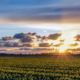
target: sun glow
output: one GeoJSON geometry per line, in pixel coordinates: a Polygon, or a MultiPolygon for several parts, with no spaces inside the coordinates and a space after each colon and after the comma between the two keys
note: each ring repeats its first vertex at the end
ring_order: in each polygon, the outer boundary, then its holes
{"type": "Polygon", "coordinates": [[[65,45],[59,47],[59,52],[63,52],[69,47],[65,45]]]}

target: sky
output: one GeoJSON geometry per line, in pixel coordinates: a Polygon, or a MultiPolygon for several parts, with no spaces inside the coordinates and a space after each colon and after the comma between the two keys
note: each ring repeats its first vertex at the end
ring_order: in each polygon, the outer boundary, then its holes
{"type": "Polygon", "coordinates": [[[4,52],[11,53],[32,53],[53,52],[57,49],[60,51],[58,52],[62,52],[67,49],[69,50],[73,50],[77,51],[78,54],[80,50],[80,0],[4,0],[0,0],[0,53],[4,52]],[[32,34],[36,33],[35,34],[35,35],[32,34]]]}

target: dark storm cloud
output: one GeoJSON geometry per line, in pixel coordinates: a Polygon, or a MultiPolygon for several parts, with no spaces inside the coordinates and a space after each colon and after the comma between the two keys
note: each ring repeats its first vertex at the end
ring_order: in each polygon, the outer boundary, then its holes
{"type": "Polygon", "coordinates": [[[63,34],[54,33],[56,34],[50,34],[48,37],[49,40],[56,40],[63,34]]]}
{"type": "Polygon", "coordinates": [[[74,37],[75,41],[80,41],[80,34],[78,34],[78,35],[74,37]]]}
{"type": "Polygon", "coordinates": [[[78,43],[73,43],[75,44],[69,44],[68,46],[72,47],[77,46],[78,46],[78,43]]]}
{"type": "Polygon", "coordinates": [[[80,21],[79,17],[80,19],[79,15],[80,17],[80,0],[65,0],[67,1],[61,0],[58,1],[54,0],[39,0],[41,1],[37,0],[7,0],[6,2],[6,0],[3,2],[4,1],[0,1],[0,18],[2,21],[2,23],[7,22],[24,22],[29,21],[29,22],[33,21],[31,22],[37,21],[42,22],[46,21],[51,22],[62,22],[62,20],[63,20],[69,23],[70,22],[78,22],[80,21]],[[66,15],[66,19],[65,17],[66,15]]]}
{"type": "Polygon", "coordinates": [[[8,40],[12,40],[14,38],[12,36],[8,37],[9,36],[4,36],[6,37],[2,37],[3,42],[4,41],[8,40]]]}
{"type": "Polygon", "coordinates": [[[59,47],[63,45],[65,43],[62,43],[54,45],[55,47],[59,47]]]}
{"type": "Polygon", "coordinates": [[[40,42],[39,47],[49,47],[53,46],[53,43],[49,44],[50,43],[41,43],[40,42]]]}

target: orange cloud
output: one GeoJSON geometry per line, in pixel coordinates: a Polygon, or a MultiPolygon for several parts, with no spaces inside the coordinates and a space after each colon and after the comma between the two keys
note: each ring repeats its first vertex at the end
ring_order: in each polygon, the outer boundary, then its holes
{"type": "Polygon", "coordinates": [[[68,46],[72,47],[77,46],[78,46],[78,43],[73,43],[75,44],[69,44],[68,46]]]}
{"type": "Polygon", "coordinates": [[[55,47],[59,47],[63,45],[65,43],[62,43],[54,45],[55,47]]]}

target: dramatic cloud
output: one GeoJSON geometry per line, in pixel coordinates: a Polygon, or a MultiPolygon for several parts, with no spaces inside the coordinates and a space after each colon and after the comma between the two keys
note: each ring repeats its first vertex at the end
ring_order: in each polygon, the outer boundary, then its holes
{"type": "Polygon", "coordinates": [[[63,45],[65,43],[62,43],[54,45],[55,47],[59,47],[63,45]]]}
{"type": "Polygon", "coordinates": [[[11,35],[10,37],[4,36],[6,37],[2,37],[2,40],[6,41],[7,40],[12,40],[13,38],[11,35]]]}
{"type": "Polygon", "coordinates": [[[40,42],[39,47],[49,47],[53,46],[53,43],[49,44],[50,43],[41,43],[40,42]]]}
{"type": "Polygon", "coordinates": [[[56,40],[63,34],[59,34],[57,33],[55,34],[50,34],[48,37],[49,40],[56,40]]]}
{"type": "Polygon", "coordinates": [[[78,43],[74,43],[76,44],[69,44],[70,47],[78,46],[78,43]]]}
{"type": "Polygon", "coordinates": [[[80,35],[78,33],[78,35],[74,37],[75,41],[80,41],[80,35]]]}

